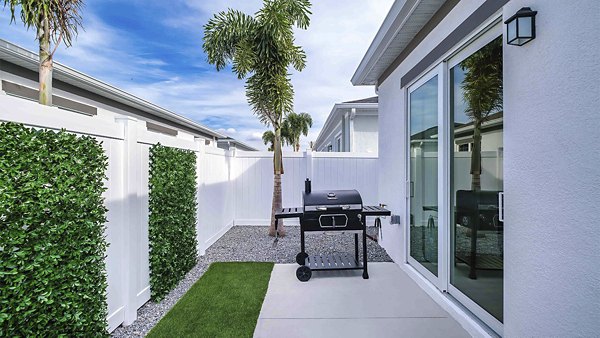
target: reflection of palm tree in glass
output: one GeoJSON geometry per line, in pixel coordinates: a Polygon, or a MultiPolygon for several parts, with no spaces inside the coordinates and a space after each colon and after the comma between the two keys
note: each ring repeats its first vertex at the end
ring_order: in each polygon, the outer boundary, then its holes
{"type": "Polygon", "coordinates": [[[482,125],[491,113],[502,109],[502,93],[503,89],[502,85],[503,81],[502,72],[502,42],[501,37],[493,41],[470,56],[459,65],[465,72],[465,77],[461,86],[463,90],[463,96],[467,106],[465,113],[473,122],[473,146],[471,159],[472,191],[481,191],[481,143],[482,139],[481,130],[482,125]]]}

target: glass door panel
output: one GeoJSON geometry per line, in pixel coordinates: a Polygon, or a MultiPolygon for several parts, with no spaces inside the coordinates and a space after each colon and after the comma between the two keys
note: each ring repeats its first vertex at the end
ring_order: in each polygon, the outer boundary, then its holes
{"type": "Polygon", "coordinates": [[[410,217],[410,241],[409,245],[410,257],[424,267],[434,275],[438,277],[438,222],[437,218],[438,208],[438,91],[438,76],[436,75],[424,83],[414,85],[415,89],[409,89],[409,124],[410,146],[410,165],[409,169],[410,181],[410,197],[409,201],[410,217]]]}
{"type": "Polygon", "coordinates": [[[450,139],[451,214],[450,219],[450,284],[500,322],[503,318],[503,224],[499,201],[503,190],[503,125],[502,92],[502,39],[498,37],[449,69],[450,139]]]}

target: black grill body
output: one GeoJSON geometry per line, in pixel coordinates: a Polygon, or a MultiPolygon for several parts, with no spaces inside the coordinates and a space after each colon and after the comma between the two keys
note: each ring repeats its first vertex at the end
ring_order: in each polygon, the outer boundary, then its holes
{"type": "Polygon", "coordinates": [[[309,193],[303,193],[303,206],[304,210],[301,222],[301,227],[306,231],[342,231],[363,230],[363,225],[361,219],[361,214],[363,206],[360,194],[355,190],[336,190],[334,191],[316,191],[309,193]]]}
{"type": "Polygon", "coordinates": [[[367,261],[366,226],[366,216],[389,216],[391,212],[380,206],[363,206],[362,199],[358,191],[350,190],[311,191],[309,179],[306,183],[307,190],[303,193],[303,207],[284,208],[275,213],[276,225],[276,232],[280,218],[299,218],[301,231],[301,251],[296,257],[296,261],[300,266],[296,273],[298,279],[304,282],[309,280],[313,270],[363,270],[363,278],[368,279],[367,261]],[[329,255],[309,254],[305,252],[305,235],[306,231],[331,232],[349,232],[354,234],[354,254],[333,254],[329,255]],[[363,262],[359,261],[359,235],[362,237],[363,262]]]}

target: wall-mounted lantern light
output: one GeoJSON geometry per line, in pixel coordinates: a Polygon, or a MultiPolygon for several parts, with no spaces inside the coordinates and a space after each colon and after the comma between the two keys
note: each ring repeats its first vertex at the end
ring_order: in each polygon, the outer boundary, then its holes
{"type": "Polygon", "coordinates": [[[521,46],[536,38],[535,23],[535,17],[538,11],[533,11],[528,7],[522,7],[519,11],[504,22],[507,27],[507,43],[511,45],[521,46]]]}

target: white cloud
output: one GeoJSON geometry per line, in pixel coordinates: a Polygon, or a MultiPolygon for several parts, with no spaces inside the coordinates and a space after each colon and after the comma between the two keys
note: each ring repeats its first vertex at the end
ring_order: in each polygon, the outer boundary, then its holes
{"type": "MultiPolygon", "coordinates": [[[[60,48],[55,57],[58,61],[119,87],[152,102],[229,134],[260,149],[265,149],[261,137],[266,128],[260,124],[246,103],[244,84],[228,71],[213,73],[214,67],[199,58],[194,66],[199,71],[195,74],[179,74],[169,70],[167,61],[155,56],[150,57],[142,53],[144,42],[127,31],[117,27],[110,26],[92,12],[93,6],[88,7],[84,16],[85,31],[81,31],[73,46],[68,49],[60,48]]],[[[306,68],[302,73],[293,72],[292,79],[295,91],[295,111],[308,112],[313,116],[314,124],[308,136],[302,139],[302,149],[307,148],[309,140],[315,140],[333,105],[338,102],[363,98],[375,95],[373,87],[352,87],[350,80],[394,0],[347,0],[342,3],[335,0],[313,0],[311,24],[307,31],[296,30],[296,42],[306,50],[308,58],[306,68]]],[[[260,8],[262,0],[199,1],[193,0],[182,0],[178,5],[186,9],[178,17],[171,16],[158,22],[168,29],[177,30],[177,34],[201,35],[203,24],[218,11],[234,8],[252,14],[260,8]]],[[[32,50],[38,50],[33,31],[27,32],[20,24],[4,27],[0,36],[32,50]]],[[[170,41],[153,41],[165,45],[164,53],[183,55],[199,54],[201,42],[193,46],[181,46],[170,41]]],[[[0,19],[8,25],[7,11],[0,13],[0,19]]]]}

